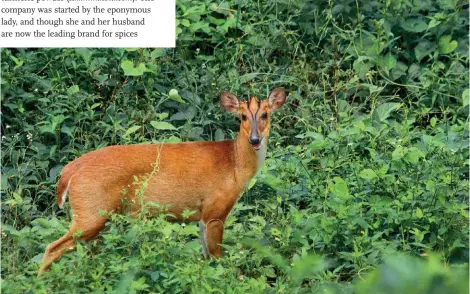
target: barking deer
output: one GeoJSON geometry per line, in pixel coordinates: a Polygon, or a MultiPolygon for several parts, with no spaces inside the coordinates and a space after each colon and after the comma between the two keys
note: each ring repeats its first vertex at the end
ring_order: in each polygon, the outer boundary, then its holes
{"type": "Polygon", "coordinates": [[[99,211],[124,213],[123,200],[129,203],[128,213],[137,213],[143,204],[138,197],[145,202],[156,202],[163,205],[168,205],[168,211],[179,220],[183,219],[182,212],[187,209],[195,212],[186,220],[199,221],[200,235],[204,256],[220,257],[225,220],[246,186],[263,163],[266,155],[272,112],[284,104],[286,97],[284,89],[278,88],[272,91],[267,99],[260,101],[255,96],[246,101],[239,100],[234,94],[223,92],[220,96],[220,105],[227,111],[238,115],[241,121],[239,132],[235,140],[229,140],[213,142],[196,142],[111,146],[87,153],[69,163],[63,168],[57,190],[57,202],[61,209],[68,196],[73,213],[70,229],[64,236],[47,246],[39,273],[41,274],[64,253],[75,248],[74,235],[83,240],[90,240],[99,234],[104,228],[107,217],[99,211]],[[142,196],[136,196],[136,189],[133,184],[135,177],[147,177],[147,183],[142,196]],[[122,193],[125,188],[128,193],[122,193]]]}

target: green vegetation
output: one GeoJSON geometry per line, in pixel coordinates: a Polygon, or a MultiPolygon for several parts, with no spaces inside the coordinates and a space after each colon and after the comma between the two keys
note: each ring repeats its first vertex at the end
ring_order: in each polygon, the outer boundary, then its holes
{"type": "Polygon", "coordinates": [[[1,236],[2,292],[7,293],[202,293],[468,293],[469,226],[468,221],[469,162],[468,3],[461,1],[406,0],[280,1],[208,1],[182,0],[177,3],[177,48],[169,49],[3,49],[1,53],[2,121],[1,236]],[[81,154],[107,145],[165,141],[214,140],[232,138],[237,130],[237,120],[220,109],[217,95],[225,89],[244,97],[255,94],[264,98],[270,89],[281,86],[291,91],[286,104],[274,117],[266,165],[256,177],[256,183],[245,193],[227,220],[224,242],[225,257],[220,260],[203,261],[196,224],[168,223],[162,216],[133,218],[115,215],[100,238],[90,243],[79,243],[76,251],[66,255],[41,279],[35,277],[46,245],[64,234],[71,218],[68,204],[62,212],[55,203],[55,186],[62,167],[81,154]]]}

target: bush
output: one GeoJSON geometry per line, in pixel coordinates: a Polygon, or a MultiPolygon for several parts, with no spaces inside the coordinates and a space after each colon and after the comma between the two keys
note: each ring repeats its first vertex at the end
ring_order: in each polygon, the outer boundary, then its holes
{"type": "Polygon", "coordinates": [[[227,1],[217,4],[209,1],[177,0],[177,47],[173,49],[67,49],[1,49],[2,81],[2,183],[2,290],[9,293],[46,292],[215,292],[232,293],[260,292],[369,293],[389,288],[389,293],[428,293],[431,288],[440,293],[467,293],[459,277],[468,277],[468,172],[469,168],[468,107],[468,5],[457,1],[319,1],[227,1]],[[285,86],[290,92],[287,105],[274,116],[266,164],[255,178],[256,184],[241,198],[227,222],[224,241],[225,257],[218,261],[202,261],[196,225],[168,223],[162,217],[138,219],[115,215],[100,238],[90,243],[80,243],[76,252],[64,256],[42,280],[35,277],[46,245],[63,234],[69,225],[69,210],[59,211],[55,204],[55,186],[62,167],[81,154],[108,145],[166,141],[217,140],[233,138],[239,124],[218,107],[218,94],[227,89],[244,97],[255,94],[264,98],[272,87],[285,86]],[[396,251],[407,257],[385,260],[396,251]],[[433,250],[443,258],[434,257],[433,250]]]}

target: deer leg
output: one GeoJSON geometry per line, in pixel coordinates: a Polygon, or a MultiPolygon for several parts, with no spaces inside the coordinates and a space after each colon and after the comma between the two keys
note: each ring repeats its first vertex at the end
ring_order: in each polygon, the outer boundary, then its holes
{"type": "Polygon", "coordinates": [[[57,260],[65,251],[70,250],[74,250],[75,246],[73,238],[73,233],[71,233],[72,229],[59,239],[54,242],[49,244],[46,248],[45,252],[40,269],[39,270],[38,276],[42,275],[49,267],[53,261],[57,260]]]}
{"type": "Polygon", "coordinates": [[[208,258],[208,250],[206,240],[206,230],[205,226],[206,226],[202,220],[200,220],[199,223],[199,231],[200,239],[202,247],[203,253],[204,258],[208,258]]]}
{"type": "Polygon", "coordinates": [[[38,276],[42,275],[50,266],[53,262],[61,257],[65,253],[71,251],[75,249],[75,245],[74,234],[81,231],[80,239],[87,241],[94,238],[104,227],[106,219],[100,218],[99,220],[97,219],[93,222],[88,221],[84,224],[78,224],[74,219],[69,231],[63,236],[59,239],[48,245],[45,252],[43,259],[42,264],[39,270],[38,276]]]}
{"type": "Polygon", "coordinates": [[[203,249],[205,257],[209,255],[216,257],[216,258],[221,257],[222,251],[222,247],[219,245],[222,243],[224,227],[224,222],[219,219],[211,219],[204,223],[203,221],[204,230],[203,245],[203,249]],[[205,246],[205,251],[204,249],[205,246]]]}

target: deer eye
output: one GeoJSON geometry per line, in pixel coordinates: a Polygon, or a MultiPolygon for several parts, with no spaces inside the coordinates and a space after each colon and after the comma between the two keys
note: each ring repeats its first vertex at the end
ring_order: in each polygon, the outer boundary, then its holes
{"type": "Polygon", "coordinates": [[[246,121],[247,118],[246,115],[242,114],[241,118],[242,118],[243,121],[246,121]]]}
{"type": "Polygon", "coordinates": [[[268,116],[267,112],[266,112],[262,114],[261,118],[264,120],[265,120],[269,117],[268,116]]]}

